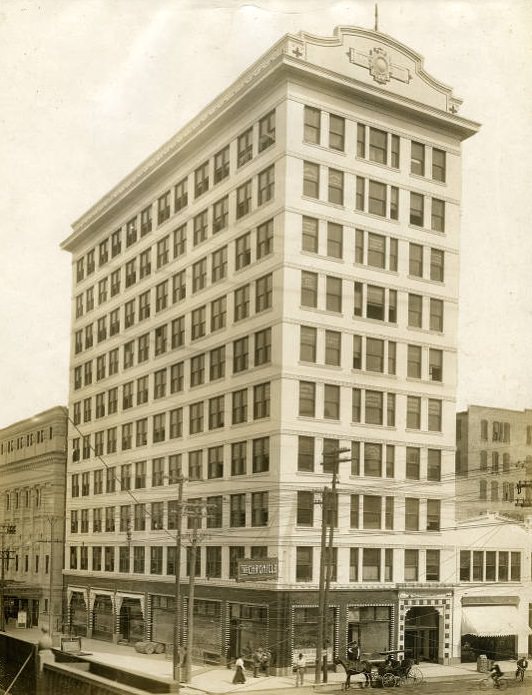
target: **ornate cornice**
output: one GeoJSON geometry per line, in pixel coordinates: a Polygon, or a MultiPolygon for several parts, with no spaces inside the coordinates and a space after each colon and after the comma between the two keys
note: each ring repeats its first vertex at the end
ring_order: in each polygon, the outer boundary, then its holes
{"type": "MultiPolygon", "coordinates": [[[[452,89],[431,77],[424,69],[422,56],[385,34],[355,27],[336,27],[332,37],[321,37],[302,32],[296,35],[288,34],[283,37],[268,51],[193,119],[136,168],[72,225],[73,233],[60,245],[63,250],[73,251],[86,232],[105,214],[151,177],[189,144],[192,139],[197,138],[222,117],[236,102],[240,101],[276,70],[284,66],[297,69],[303,68],[307,75],[312,74],[323,79],[331,78],[342,81],[346,86],[360,88],[367,93],[373,93],[390,102],[402,103],[403,107],[425,113],[442,121],[449,117],[448,126],[464,132],[477,130],[477,124],[454,116],[461,101],[452,96],[452,89]],[[443,111],[384,90],[382,79],[374,77],[376,84],[371,85],[327,69],[308,60],[309,46],[337,47],[343,45],[345,36],[354,36],[374,41],[376,48],[383,45],[400,52],[415,64],[415,72],[425,83],[446,96],[448,113],[443,111]]],[[[397,75],[403,75],[402,69],[392,66],[397,75]]]]}

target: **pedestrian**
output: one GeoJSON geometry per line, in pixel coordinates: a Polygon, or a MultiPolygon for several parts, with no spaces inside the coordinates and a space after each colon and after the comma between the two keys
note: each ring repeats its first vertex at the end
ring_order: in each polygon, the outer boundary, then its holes
{"type": "Polygon", "coordinates": [[[244,663],[242,657],[238,657],[235,662],[235,674],[232,683],[235,684],[242,684],[246,682],[245,674],[244,669],[244,663]]]}
{"type": "Polygon", "coordinates": [[[515,676],[516,680],[518,677],[522,682],[524,679],[525,672],[528,667],[528,660],[523,656],[518,659],[517,664],[516,663],[517,668],[515,676]]]}
{"type": "Polygon", "coordinates": [[[360,657],[360,648],[356,640],[348,644],[347,651],[347,656],[350,661],[359,661],[360,657]]]}
{"type": "Polygon", "coordinates": [[[262,670],[266,677],[270,675],[270,668],[271,654],[268,649],[264,649],[262,655],[262,661],[261,666],[262,670]]]}
{"type": "Polygon", "coordinates": [[[303,653],[299,653],[297,660],[296,660],[294,668],[296,673],[296,687],[303,686],[304,682],[304,676],[306,668],[306,658],[303,653]]]}
{"type": "Polygon", "coordinates": [[[258,677],[258,673],[261,668],[263,652],[261,646],[253,652],[253,677],[256,678],[258,677]]]}

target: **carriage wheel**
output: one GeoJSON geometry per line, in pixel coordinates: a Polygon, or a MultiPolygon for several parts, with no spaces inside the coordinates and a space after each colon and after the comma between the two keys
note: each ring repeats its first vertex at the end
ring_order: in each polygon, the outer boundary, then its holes
{"type": "Polygon", "coordinates": [[[409,686],[413,686],[420,685],[423,681],[423,674],[421,670],[416,667],[412,667],[409,672],[406,678],[406,684],[409,686]]]}
{"type": "Polygon", "coordinates": [[[395,687],[396,682],[395,677],[392,673],[385,673],[382,677],[382,684],[384,688],[393,687],[395,687]]]}

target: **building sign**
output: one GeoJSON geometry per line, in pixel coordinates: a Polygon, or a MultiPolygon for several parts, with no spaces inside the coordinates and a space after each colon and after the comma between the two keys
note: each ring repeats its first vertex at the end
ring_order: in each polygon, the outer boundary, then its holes
{"type": "Polygon", "coordinates": [[[278,558],[264,558],[260,559],[242,559],[238,560],[238,568],[237,577],[238,581],[258,581],[269,580],[278,578],[278,558]]]}

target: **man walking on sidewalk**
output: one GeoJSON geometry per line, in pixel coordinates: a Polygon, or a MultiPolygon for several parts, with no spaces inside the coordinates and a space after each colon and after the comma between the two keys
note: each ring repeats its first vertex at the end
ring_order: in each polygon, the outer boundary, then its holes
{"type": "Polygon", "coordinates": [[[306,659],[303,653],[299,653],[298,658],[295,663],[296,679],[296,687],[303,686],[304,682],[304,676],[306,668],[306,659]]]}

